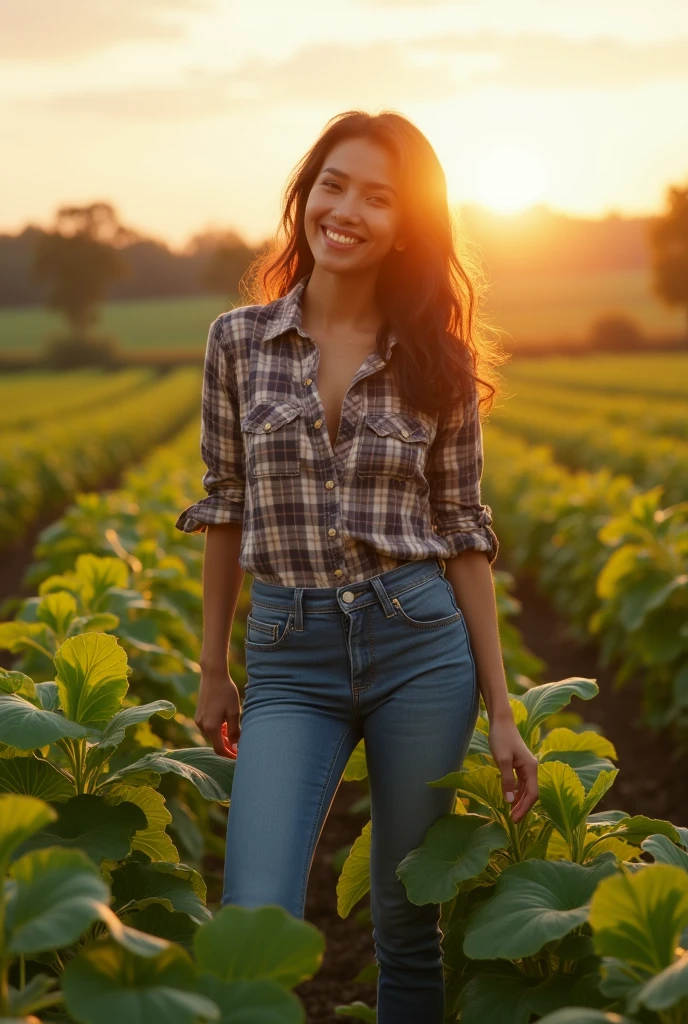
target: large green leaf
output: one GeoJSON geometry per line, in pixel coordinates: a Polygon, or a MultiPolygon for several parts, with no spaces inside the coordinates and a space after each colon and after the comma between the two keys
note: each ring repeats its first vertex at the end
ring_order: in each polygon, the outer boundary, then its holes
{"type": "Polygon", "coordinates": [[[58,802],[70,799],[75,793],[74,783],[66,774],[46,760],[32,756],[0,759],[0,792],[14,793],[32,796],[48,801],[58,802]]]}
{"type": "Polygon", "coordinates": [[[218,1005],[221,1011],[220,1024],[303,1024],[305,1017],[303,1006],[296,996],[271,979],[224,982],[211,974],[202,973],[198,980],[198,990],[218,1005]]]}
{"type": "Polygon", "coordinates": [[[112,872],[112,893],[117,905],[122,908],[134,903],[144,908],[149,902],[160,902],[169,909],[188,915],[195,922],[202,923],[212,917],[205,904],[206,888],[202,878],[194,869],[182,864],[163,864],[155,862],[148,864],[132,857],[123,866],[112,872]]]}
{"type": "Polygon", "coordinates": [[[500,824],[486,817],[474,814],[458,815],[441,816],[430,826],[418,848],[411,851],[397,867],[397,875],[404,881],[409,901],[417,905],[444,902],[453,898],[462,882],[479,874],[489,864],[491,851],[509,846],[509,838],[500,824]]]}
{"type": "Polygon", "coordinates": [[[148,855],[152,861],[171,862],[179,862],[179,854],[172,840],[165,830],[167,825],[172,821],[172,816],[166,807],[164,797],[160,792],[144,786],[139,787],[129,786],[122,783],[103,789],[103,798],[107,803],[115,805],[126,801],[138,805],[146,815],[147,827],[136,832],[131,842],[131,847],[148,855]]]}
{"type": "Polygon", "coordinates": [[[587,793],[575,770],[563,761],[548,761],[539,765],[538,776],[539,802],[560,833],[573,850],[574,833],[586,820],[591,810],[610,787],[618,773],[618,769],[601,770],[587,793]]]}
{"type": "Polygon", "coordinates": [[[522,701],[528,713],[527,730],[529,735],[552,715],[558,712],[570,702],[572,697],[576,696],[583,700],[588,700],[597,695],[599,688],[594,679],[570,677],[563,680],[539,685],[533,687],[517,698],[522,701]]]}
{"type": "Polygon", "coordinates": [[[70,945],[99,917],[98,904],[107,904],[109,899],[108,888],[97,869],[84,854],[78,851],[49,848],[28,853],[15,862],[12,868],[6,922],[9,950],[14,953],[35,953],[70,945]]]}
{"type": "Polygon", "coordinates": [[[69,962],[63,976],[63,991],[68,1012],[82,1024],[121,1024],[125,1021],[149,1024],[192,1024],[220,1019],[220,1010],[213,1001],[195,991],[195,971],[189,956],[179,946],[169,946],[156,957],[140,958],[111,942],[100,942],[83,950],[69,962]]]}
{"type": "Polygon", "coordinates": [[[73,797],[58,808],[58,818],[24,843],[24,849],[33,849],[52,845],[82,850],[98,865],[102,859],[121,860],[129,854],[133,837],[136,832],[147,827],[146,815],[140,808],[129,802],[113,806],[108,804],[100,796],[84,794],[73,797]]]}
{"type": "Polygon", "coordinates": [[[154,702],[124,709],[116,714],[106,726],[97,744],[97,748],[115,748],[121,743],[125,736],[126,729],[135,724],[149,720],[155,714],[159,714],[163,717],[168,719],[174,715],[176,711],[175,705],[166,700],[159,700],[154,702]]]}
{"type": "Polygon", "coordinates": [[[88,735],[88,729],[78,723],[70,721],[61,714],[37,708],[27,700],[17,695],[3,694],[0,697],[0,741],[20,750],[31,750],[44,747],[62,738],[81,738],[88,735]]]}
{"type": "Polygon", "coordinates": [[[114,635],[92,632],[71,637],[62,644],[55,655],[55,662],[61,705],[67,717],[74,722],[99,726],[108,722],[121,709],[121,702],[128,688],[127,677],[131,671],[127,664],[126,652],[114,635]]]}
{"type": "Polygon", "coordinates": [[[662,971],[643,986],[637,994],[637,1001],[649,1009],[656,1011],[664,1010],[674,1006],[681,1000],[688,998],[688,953],[683,952],[672,965],[662,971]]]}
{"type": "Polygon", "coordinates": [[[452,772],[437,780],[430,781],[428,785],[445,788],[456,788],[461,794],[472,797],[494,811],[502,818],[509,815],[508,806],[504,799],[500,773],[498,769],[490,764],[468,771],[452,772]]]}
{"type": "Polygon", "coordinates": [[[21,672],[13,670],[7,670],[0,667],[0,693],[15,694],[23,697],[38,706],[38,697],[35,683],[31,677],[21,672]]]}
{"type": "Polygon", "coordinates": [[[653,834],[641,842],[642,849],[652,855],[656,862],[674,865],[688,872],[688,854],[679,846],[665,835],[659,834],[653,834]]]}
{"type": "Polygon", "coordinates": [[[594,942],[597,953],[602,956],[618,957],[633,967],[648,971],[653,974],[673,964],[680,935],[688,923],[688,873],[672,865],[652,864],[633,874],[622,873],[602,881],[593,897],[590,914],[590,923],[594,931],[594,942]]]}
{"type": "Polygon", "coordinates": [[[463,949],[466,955],[474,959],[517,958],[534,955],[548,942],[559,939],[587,920],[590,900],[601,880],[618,870],[614,862],[600,858],[590,867],[566,861],[530,860],[507,867],[497,879],[495,895],[468,921],[463,949]]]}
{"type": "Polygon", "coordinates": [[[59,640],[64,639],[69,631],[70,624],[77,614],[77,602],[75,597],[67,591],[58,591],[43,596],[37,606],[36,611],[36,619],[48,625],[59,640]]]}
{"type": "MultiPolygon", "coordinates": [[[[606,838],[611,834],[626,843],[640,845],[649,837],[655,835],[662,835],[666,837],[673,843],[679,843],[679,832],[672,823],[659,819],[652,819],[642,815],[635,816],[625,816],[615,822],[612,828],[606,832],[606,838]]],[[[601,843],[606,841],[604,836],[589,839],[586,846],[586,856],[601,843]]]]}
{"type": "Polygon", "coordinates": [[[2,878],[6,867],[16,850],[34,834],[49,823],[57,818],[56,812],[44,801],[31,796],[8,794],[0,794],[0,878],[2,878]]]}
{"type": "Polygon", "coordinates": [[[345,919],[353,907],[370,889],[370,854],[372,822],[368,821],[364,826],[361,833],[355,840],[343,865],[336,887],[337,897],[337,909],[340,916],[345,919]]]}
{"type": "Polygon", "coordinates": [[[198,747],[149,753],[136,762],[122,769],[108,777],[103,784],[108,785],[125,779],[132,774],[141,771],[154,771],[160,774],[172,772],[186,779],[194,785],[205,799],[226,803],[230,800],[235,761],[233,759],[220,756],[208,747],[198,747]]]}
{"type": "Polygon", "coordinates": [[[203,925],[194,936],[194,948],[199,969],[208,972],[225,981],[247,981],[270,979],[290,989],[313,976],[321,965],[325,944],[323,935],[314,925],[294,917],[281,907],[271,906],[251,908],[232,905],[221,908],[212,920],[203,925]]]}
{"type": "Polygon", "coordinates": [[[583,785],[585,792],[588,793],[602,771],[614,771],[614,765],[612,761],[593,752],[582,750],[551,750],[540,757],[540,764],[556,761],[567,764],[573,769],[583,785]]]}
{"type": "Polygon", "coordinates": [[[611,741],[599,733],[588,730],[579,733],[567,727],[555,727],[543,738],[538,751],[541,758],[544,754],[554,751],[588,751],[606,759],[617,760],[618,756],[615,748],[611,741]]]}

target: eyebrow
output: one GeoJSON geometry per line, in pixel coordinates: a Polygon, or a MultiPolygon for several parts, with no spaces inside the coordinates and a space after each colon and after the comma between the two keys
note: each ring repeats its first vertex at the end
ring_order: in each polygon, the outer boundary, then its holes
{"type": "MultiPolygon", "coordinates": [[[[363,183],[364,185],[390,192],[396,196],[397,194],[396,190],[391,186],[380,182],[368,181],[363,183]]],[[[333,167],[325,167],[321,172],[321,174],[328,173],[333,174],[342,178],[350,179],[350,175],[333,167]]]]}

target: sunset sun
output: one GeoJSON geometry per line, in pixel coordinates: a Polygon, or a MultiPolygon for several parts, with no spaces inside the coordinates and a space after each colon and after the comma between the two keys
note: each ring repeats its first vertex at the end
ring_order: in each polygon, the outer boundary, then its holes
{"type": "Polygon", "coordinates": [[[478,200],[498,213],[517,213],[541,199],[544,191],[545,179],[544,169],[539,159],[527,151],[514,146],[496,146],[477,162],[476,173],[476,191],[478,200]]]}

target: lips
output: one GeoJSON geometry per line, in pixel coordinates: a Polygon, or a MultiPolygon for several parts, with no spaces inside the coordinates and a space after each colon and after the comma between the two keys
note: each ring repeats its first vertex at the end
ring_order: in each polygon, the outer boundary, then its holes
{"type": "MultiPolygon", "coordinates": [[[[346,237],[355,239],[360,243],[366,241],[354,232],[348,230],[344,230],[328,225],[321,225],[321,229],[326,238],[326,231],[328,230],[346,237]]],[[[347,244],[334,242],[331,239],[326,239],[337,246],[338,244],[343,247],[347,244]]]]}

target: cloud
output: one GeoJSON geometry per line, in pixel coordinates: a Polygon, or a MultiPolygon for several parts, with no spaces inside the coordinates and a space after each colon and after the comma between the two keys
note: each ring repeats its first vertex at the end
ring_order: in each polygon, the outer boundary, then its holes
{"type": "Polygon", "coordinates": [[[490,68],[474,70],[473,82],[486,82],[520,88],[624,89],[654,81],[688,79],[688,38],[635,45],[614,38],[572,39],[551,35],[523,35],[506,36],[491,32],[484,32],[470,36],[451,36],[423,40],[419,45],[427,52],[451,58],[482,54],[493,58],[495,62],[490,68]]]}
{"type": "Polygon", "coordinates": [[[116,90],[94,90],[18,100],[15,105],[27,110],[51,111],[59,115],[81,114],[138,120],[192,120],[255,109],[260,112],[292,105],[303,107],[313,104],[339,110],[361,107],[368,110],[399,109],[404,103],[435,102],[483,85],[530,89],[624,89],[662,80],[688,79],[688,39],[634,46],[614,39],[572,40],[550,35],[503,35],[485,31],[474,35],[428,38],[406,43],[380,43],[361,46],[321,43],[305,47],[281,62],[255,57],[236,68],[216,71],[199,68],[188,70],[179,83],[157,87],[133,86],[116,90]]]}
{"type": "Polygon", "coordinates": [[[446,97],[454,88],[450,71],[442,65],[427,68],[424,61],[416,62],[405,46],[385,43],[359,47],[350,47],[328,43],[305,47],[286,60],[278,62],[255,58],[236,69],[221,71],[192,70],[176,85],[157,88],[136,87],[119,90],[95,90],[45,97],[27,97],[16,104],[25,109],[51,110],[59,114],[80,113],[139,119],[168,119],[200,118],[255,107],[261,110],[286,104],[306,106],[310,103],[348,109],[352,107],[379,108],[388,103],[430,101],[446,97]]]}
{"type": "Polygon", "coordinates": [[[69,59],[104,50],[124,42],[146,39],[158,41],[177,38],[185,33],[183,25],[175,23],[170,16],[208,10],[208,0],[17,0],[3,6],[0,56],[17,60],[69,59]]]}

